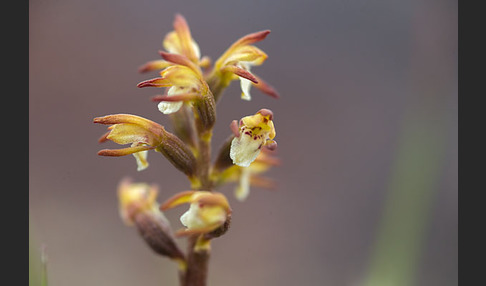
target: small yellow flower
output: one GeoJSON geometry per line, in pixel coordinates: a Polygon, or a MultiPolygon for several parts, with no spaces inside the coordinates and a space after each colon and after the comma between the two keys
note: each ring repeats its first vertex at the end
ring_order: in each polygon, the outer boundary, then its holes
{"type": "Polygon", "coordinates": [[[167,88],[167,92],[165,96],[159,96],[152,99],[155,101],[160,101],[158,108],[163,114],[170,114],[178,111],[182,106],[184,102],[189,102],[199,98],[203,95],[208,93],[209,88],[203,79],[200,69],[190,61],[187,57],[180,55],[161,52],[161,55],[166,59],[173,64],[160,72],[161,77],[148,80],[142,82],[137,85],[139,87],[163,87],[167,88]]]}
{"type": "Polygon", "coordinates": [[[236,126],[236,121],[233,121],[233,130],[236,136],[231,142],[230,157],[236,165],[243,167],[248,167],[256,158],[259,154],[263,146],[273,149],[276,148],[276,143],[273,139],[276,135],[276,134],[273,122],[273,113],[267,109],[262,109],[254,115],[245,117],[240,120],[238,128],[236,126]]]}
{"type": "Polygon", "coordinates": [[[130,179],[125,178],[120,183],[118,188],[119,208],[119,212],[122,219],[125,224],[130,226],[134,225],[134,218],[139,212],[148,211],[154,211],[159,212],[157,202],[156,204],[156,199],[158,192],[156,185],[150,185],[143,183],[132,183],[130,179]]]}
{"type": "Polygon", "coordinates": [[[154,149],[161,144],[164,131],[165,133],[164,127],[152,121],[138,116],[126,114],[117,114],[94,118],[94,123],[110,125],[108,128],[109,131],[102,136],[99,141],[102,142],[109,140],[119,144],[131,144],[131,147],[120,149],[104,149],[99,151],[97,155],[108,156],[123,156],[131,154],[135,156],[137,162],[138,170],[143,170],[148,167],[147,156],[148,150],[154,149]]]}
{"type": "Polygon", "coordinates": [[[269,57],[263,51],[256,47],[250,44],[263,40],[271,31],[266,30],[246,35],[231,45],[219,59],[215,62],[214,71],[221,80],[224,86],[228,85],[231,81],[239,78],[242,92],[241,98],[245,100],[251,100],[250,89],[251,85],[253,84],[264,92],[274,97],[279,97],[276,91],[262,80],[250,72],[250,67],[260,65],[269,57]]]}
{"type": "MultiPolygon", "coordinates": [[[[183,55],[193,62],[195,64],[199,66],[206,67],[211,63],[208,57],[200,58],[200,50],[198,45],[192,37],[189,26],[185,18],[181,14],[176,14],[173,24],[174,30],[168,33],[163,40],[162,45],[167,52],[175,54],[183,55]]],[[[140,67],[138,71],[143,72],[158,70],[161,70],[174,64],[165,60],[153,60],[155,61],[150,61],[140,67]]]]}
{"type": "Polygon", "coordinates": [[[232,212],[226,197],[220,193],[204,191],[186,191],[175,195],[162,204],[161,210],[166,210],[187,203],[191,204],[189,210],[182,215],[180,219],[182,224],[187,228],[176,232],[176,236],[182,236],[194,234],[201,234],[208,233],[215,230],[224,224],[232,212]]]}
{"type": "Polygon", "coordinates": [[[129,226],[135,226],[142,237],[152,250],[161,255],[170,257],[181,265],[185,264],[184,259],[184,255],[177,245],[174,238],[169,222],[165,216],[159,209],[159,205],[156,201],[158,190],[155,185],[149,185],[145,183],[133,183],[130,179],[126,178],[120,182],[118,189],[119,207],[120,215],[124,223],[129,226]]]}

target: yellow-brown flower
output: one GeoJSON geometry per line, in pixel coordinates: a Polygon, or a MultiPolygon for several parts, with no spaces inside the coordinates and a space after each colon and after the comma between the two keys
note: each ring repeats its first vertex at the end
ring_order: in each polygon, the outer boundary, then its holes
{"type": "Polygon", "coordinates": [[[223,194],[215,192],[201,191],[186,191],[175,195],[161,205],[161,210],[167,210],[186,203],[190,204],[190,209],[180,217],[181,223],[187,228],[177,231],[175,236],[183,236],[195,234],[201,234],[208,233],[215,230],[220,227],[226,222],[232,211],[226,198],[223,194]]]}
{"type": "Polygon", "coordinates": [[[118,189],[119,207],[120,215],[124,223],[129,226],[135,226],[142,237],[152,250],[161,255],[170,257],[181,264],[184,264],[184,255],[175,242],[169,221],[159,209],[159,206],[156,200],[158,189],[155,185],[149,185],[145,183],[133,183],[130,179],[126,178],[120,182],[118,189]]]}
{"type": "Polygon", "coordinates": [[[164,131],[165,133],[164,127],[152,121],[138,116],[127,114],[117,114],[94,118],[94,123],[109,125],[109,131],[102,136],[99,141],[102,142],[109,140],[122,145],[127,144],[131,144],[131,146],[127,148],[117,149],[104,149],[99,151],[97,155],[108,156],[123,156],[133,154],[136,158],[139,171],[148,167],[148,163],[146,159],[148,150],[154,149],[161,144],[164,131]]]}
{"type": "MultiPolygon", "coordinates": [[[[165,37],[162,43],[165,50],[170,53],[183,55],[193,62],[195,64],[202,67],[206,67],[211,63],[208,57],[201,58],[199,46],[193,38],[188,24],[185,18],[180,14],[176,14],[173,24],[174,30],[168,33],[165,37]]],[[[165,60],[154,60],[146,63],[139,68],[139,72],[145,72],[164,69],[174,64],[165,60]]]]}
{"type": "Polygon", "coordinates": [[[236,136],[231,143],[230,156],[234,164],[243,167],[248,167],[256,158],[264,146],[272,149],[276,149],[276,143],[273,139],[276,135],[276,134],[273,122],[273,113],[267,109],[262,109],[255,114],[256,115],[247,116],[241,119],[237,128],[236,121],[233,121],[231,126],[236,136]]]}
{"type": "Polygon", "coordinates": [[[197,66],[186,57],[182,55],[161,52],[161,55],[168,61],[174,64],[160,72],[161,77],[151,79],[139,83],[137,87],[163,87],[168,88],[167,94],[163,96],[157,96],[152,99],[160,102],[158,107],[161,112],[165,114],[170,114],[179,110],[184,102],[192,104],[197,112],[199,118],[204,129],[209,130],[214,124],[216,115],[214,98],[198,66],[197,66]]]}
{"type": "Polygon", "coordinates": [[[219,77],[219,83],[223,86],[227,86],[231,81],[239,78],[242,92],[240,97],[245,100],[251,100],[250,89],[251,85],[254,85],[268,95],[278,98],[279,96],[277,92],[269,85],[260,78],[250,72],[250,67],[260,65],[269,57],[263,51],[251,44],[255,43],[264,39],[271,31],[267,30],[246,35],[231,45],[218,59],[215,63],[212,77],[219,77]]]}

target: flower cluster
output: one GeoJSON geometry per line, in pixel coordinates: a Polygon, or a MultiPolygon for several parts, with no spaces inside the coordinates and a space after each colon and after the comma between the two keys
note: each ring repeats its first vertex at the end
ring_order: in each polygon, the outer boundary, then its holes
{"type": "Polygon", "coordinates": [[[187,176],[192,189],[174,194],[161,205],[156,202],[158,188],[144,183],[134,183],[126,179],[120,183],[119,190],[120,215],[127,225],[135,225],[144,239],[155,252],[173,259],[180,263],[184,284],[199,275],[194,263],[203,261],[204,255],[195,260],[194,256],[209,251],[209,242],[227,232],[231,221],[232,210],[226,196],[215,190],[227,184],[236,183],[235,196],[240,202],[248,197],[251,186],[273,189],[275,182],[259,175],[280,163],[273,153],[277,146],[273,112],[265,107],[253,114],[231,122],[228,139],[221,146],[214,161],[211,160],[211,140],[216,119],[216,105],[221,99],[224,91],[233,80],[240,80],[242,100],[251,100],[250,89],[253,85],[262,92],[275,98],[280,98],[275,89],[251,71],[252,67],[261,65],[267,58],[267,54],[253,45],[267,37],[270,31],[266,30],[246,35],[235,42],[213,63],[209,57],[203,56],[183,16],[177,14],[173,23],[174,29],[165,36],[162,43],[164,50],[159,51],[161,59],[148,61],[139,68],[140,72],[158,72],[159,76],[140,82],[137,86],[141,88],[149,87],[162,88],[163,92],[152,97],[152,101],[157,102],[157,109],[171,119],[173,132],[167,131],[165,127],[153,121],[132,114],[115,114],[94,118],[94,123],[108,125],[108,131],[98,139],[100,143],[110,141],[122,145],[131,145],[120,149],[103,149],[97,153],[102,156],[123,156],[132,154],[136,160],[138,172],[144,170],[149,166],[147,157],[150,150],[160,153],[177,169],[187,176]],[[187,203],[190,208],[179,218],[183,228],[173,233],[163,212],[187,203]],[[177,237],[188,237],[191,241],[187,255],[179,250],[174,240],[177,237]]]}

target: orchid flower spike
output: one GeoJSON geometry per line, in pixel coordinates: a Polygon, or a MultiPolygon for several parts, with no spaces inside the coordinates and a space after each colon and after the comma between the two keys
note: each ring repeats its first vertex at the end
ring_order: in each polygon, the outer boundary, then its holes
{"type": "Polygon", "coordinates": [[[235,120],[232,122],[231,127],[236,137],[232,140],[230,152],[230,156],[233,161],[233,164],[243,167],[248,167],[257,157],[264,146],[270,149],[276,149],[277,144],[273,139],[276,135],[276,134],[273,122],[273,113],[267,109],[262,109],[255,114],[256,115],[247,116],[241,119],[238,127],[235,120]]]}

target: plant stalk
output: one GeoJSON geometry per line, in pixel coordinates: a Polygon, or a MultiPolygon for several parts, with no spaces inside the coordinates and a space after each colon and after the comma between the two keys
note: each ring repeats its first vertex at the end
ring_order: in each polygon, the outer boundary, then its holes
{"type": "Polygon", "coordinates": [[[197,247],[200,235],[193,235],[188,238],[188,246],[187,263],[188,267],[185,273],[185,277],[183,286],[206,286],[209,260],[210,253],[208,248],[201,249],[197,247]]]}

